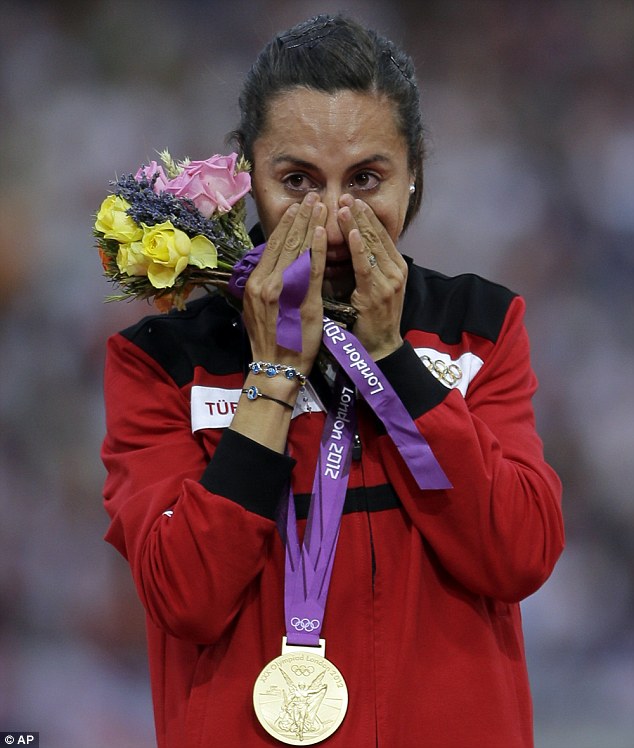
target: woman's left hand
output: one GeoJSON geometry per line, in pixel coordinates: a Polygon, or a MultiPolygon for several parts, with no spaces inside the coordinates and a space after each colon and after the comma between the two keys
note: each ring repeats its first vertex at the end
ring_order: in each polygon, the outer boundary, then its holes
{"type": "Polygon", "coordinates": [[[359,313],[352,331],[375,361],[383,358],[398,349],[404,343],[400,334],[400,325],[408,270],[406,262],[395,246],[386,229],[369,206],[361,200],[346,196],[342,198],[338,218],[340,227],[347,239],[352,259],[356,282],[356,287],[351,296],[350,302],[359,313]]]}

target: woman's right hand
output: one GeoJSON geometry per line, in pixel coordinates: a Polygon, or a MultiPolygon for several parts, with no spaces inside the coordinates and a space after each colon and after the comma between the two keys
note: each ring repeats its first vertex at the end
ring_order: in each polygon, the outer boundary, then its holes
{"type": "Polygon", "coordinates": [[[259,262],[247,282],[243,302],[243,318],[249,337],[254,360],[262,360],[292,366],[307,375],[312,367],[321,343],[323,314],[322,287],[327,245],[325,228],[326,209],[316,193],[310,192],[301,203],[295,203],[289,207],[268,239],[266,247],[259,262]],[[300,254],[311,248],[311,268],[308,292],[299,310],[302,333],[302,352],[293,351],[278,344],[276,331],[280,296],[283,285],[282,274],[300,254]]]}
{"type": "MultiPolygon", "coordinates": [[[[267,245],[257,266],[252,272],[246,285],[243,300],[243,319],[249,337],[254,360],[276,363],[292,367],[307,376],[313,365],[321,344],[323,323],[322,285],[326,258],[327,241],[325,227],[326,209],[315,193],[309,193],[300,204],[296,203],[289,207],[268,239],[267,245]],[[277,341],[277,324],[280,296],[283,286],[282,274],[298,256],[311,248],[310,275],[308,291],[297,313],[301,322],[302,350],[298,352],[279,345],[277,341]]],[[[243,392],[230,428],[275,451],[284,452],[293,407],[299,392],[298,378],[288,379],[283,376],[268,377],[249,372],[244,383],[244,390],[254,385],[264,396],[250,400],[243,392]]]]}

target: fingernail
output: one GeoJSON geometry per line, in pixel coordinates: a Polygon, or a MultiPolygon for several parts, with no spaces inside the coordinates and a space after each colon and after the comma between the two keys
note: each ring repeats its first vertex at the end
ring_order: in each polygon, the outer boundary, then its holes
{"type": "Polygon", "coordinates": [[[305,199],[305,203],[308,205],[312,205],[318,200],[318,196],[317,194],[313,192],[309,192],[305,199]]]}

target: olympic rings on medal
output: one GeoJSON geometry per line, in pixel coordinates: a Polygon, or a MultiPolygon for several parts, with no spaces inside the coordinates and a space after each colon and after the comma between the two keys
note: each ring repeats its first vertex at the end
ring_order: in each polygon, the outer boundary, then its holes
{"type": "Polygon", "coordinates": [[[297,617],[293,617],[290,622],[293,627],[298,631],[304,631],[309,633],[317,629],[321,626],[321,622],[317,619],[308,619],[306,618],[300,619],[297,617]]]}
{"type": "Polygon", "coordinates": [[[449,387],[455,386],[462,378],[462,371],[459,366],[453,363],[447,365],[441,360],[432,361],[429,356],[423,355],[421,360],[434,377],[449,387]]]}
{"type": "Polygon", "coordinates": [[[291,667],[292,672],[299,677],[300,675],[305,677],[311,675],[314,671],[315,668],[312,666],[308,666],[301,664],[296,664],[291,667]]]}

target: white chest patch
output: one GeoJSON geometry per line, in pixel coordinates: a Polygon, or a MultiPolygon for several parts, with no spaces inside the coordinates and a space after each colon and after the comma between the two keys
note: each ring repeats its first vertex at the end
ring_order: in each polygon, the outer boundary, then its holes
{"type": "Polygon", "coordinates": [[[241,393],[240,389],[231,389],[201,386],[193,386],[191,390],[191,413],[192,431],[210,428],[224,428],[230,425],[241,393]]]}
{"type": "MultiPolygon", "coordinates": [[[[238,403],[241,393],[239,388],[232,389],[194,385],[191,390],[191,416],[192,432],[204,429],[219,428],[225,428],[230,425],[238,403]]],[[[315,411],[324,409],[308,382],[304,394],[299,395],[293,414],[293,418],[308,410],[315,411]]]]}

